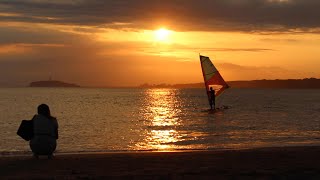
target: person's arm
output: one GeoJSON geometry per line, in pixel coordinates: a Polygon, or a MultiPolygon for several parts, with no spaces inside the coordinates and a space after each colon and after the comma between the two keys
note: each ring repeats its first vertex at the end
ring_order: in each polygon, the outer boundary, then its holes
{"type": "Polygon", "coordinates": [[[59,137],[58,133],[58,129],[57,127],[55,132],[56,136],[56,139],[60,138],[59,137]]]}
{"type": "Polygon", "coordinates": [[[58,127],[59,127],[57,119],[55,119],[55,138],[58,139],[59,138],[58,131],[58,127]]]}

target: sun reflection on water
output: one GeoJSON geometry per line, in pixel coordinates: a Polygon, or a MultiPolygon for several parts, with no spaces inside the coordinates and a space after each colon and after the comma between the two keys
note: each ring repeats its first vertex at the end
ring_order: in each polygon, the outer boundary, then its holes
{"type": "Polygon", "coordinates": [[[176,94],[179,91],[172,89],[150,89],[145,91],[145,109],[142,109],[144,119],[144,123],[147,128],[144,134],[144,138],[142,142],[137,143],[136,146],[139,150],[149,149],[156,150],[173,150],[174,148],[173,142],[174,143],[182,140],[183,135],[178,132],[175,128],[181,124],[179,117],[179,113],[181,113],[180,102],[177,98],[176,94]]]}

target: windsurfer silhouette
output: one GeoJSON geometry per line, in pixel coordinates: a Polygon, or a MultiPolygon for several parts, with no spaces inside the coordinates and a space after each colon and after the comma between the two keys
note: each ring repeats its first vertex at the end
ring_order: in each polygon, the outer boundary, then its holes
{"type": "Polygon", "coordinates": [[[216,108],[215,105],[215,90],[211,87],[210,86],[209,97],[210,97],[209,101],[211,109],[211,110],[216,108]]]}

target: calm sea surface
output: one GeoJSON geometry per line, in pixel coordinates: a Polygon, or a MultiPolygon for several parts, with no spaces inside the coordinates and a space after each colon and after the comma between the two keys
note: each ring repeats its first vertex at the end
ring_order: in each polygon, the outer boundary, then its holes
{"type": "Polygon", "coordinates": [[[57,153],[90,152],[128,151],[147,150],[167,151],[174,150],[195,150],[237,149],[261,147],[310,145],[320,145],[320,90],[257,89],[230,89],[217,100],[217,106],[227,105],[232,108],[216,113],[209,113],[207,99],[204,89],[94,89],[78,88],[74,89],[62,88],[1,88],[0,93],[0,155],[31,153],[28,143],[15,134],[22,119],[31,119],[36,112],[37,106],[43,102],[50,106],[52,114],[57,117],[59,124],[59,136],[57,153]]]}

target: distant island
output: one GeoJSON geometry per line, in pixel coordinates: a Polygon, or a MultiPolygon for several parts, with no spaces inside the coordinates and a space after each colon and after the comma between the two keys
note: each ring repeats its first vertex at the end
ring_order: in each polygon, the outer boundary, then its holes
{"type": "MultiPolygon", "coordinates": [[[[306,78],[304,79],[296,79],[278,80],[280,79],[273,80],[269,80],[263,79],[263,80],[241,81],[231,81],[227,82],[231,88],[280,88],[301,89],[311,89],[320,88],[320,79],[312,78],[306,78]]],[[[172,85],[168,84],[155,84],[151,85],[149,84],[145,84],[138,86],[141,88],[204,88],[204,83],[192,83],[188,84],[176,84],[172,85]]]]}
{"type": "Polygon", "coordinates": [[[50,80],[46,81],[41,81],[31,82],[29,86],[30,87],[80,87],[79,85],[75,84],[68,83],[60,81],[50,80]]]}

